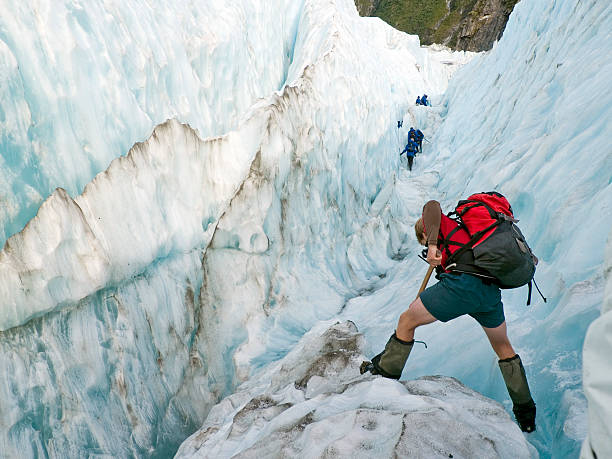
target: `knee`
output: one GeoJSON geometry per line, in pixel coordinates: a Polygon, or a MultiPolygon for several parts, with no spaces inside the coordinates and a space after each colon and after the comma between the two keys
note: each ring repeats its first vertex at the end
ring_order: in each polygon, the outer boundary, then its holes
{"type": "Polygon", "coordinates": [[[410,308],[400,314],[399,321],[400,324],[403,328],[412,329],[416,328],[417,324],[413,313],[411,309],[410,308]]]}

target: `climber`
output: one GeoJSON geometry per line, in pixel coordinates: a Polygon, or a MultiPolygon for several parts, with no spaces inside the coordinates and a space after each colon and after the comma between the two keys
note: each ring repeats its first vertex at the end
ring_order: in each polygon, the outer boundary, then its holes
{"type": "Polygon", "coordinates": [[[428,97],[427,94],[424,94],[421,98],[421,105],[429,106],[429,102],[427,98],[428,97]]]}
{"type": "Polygon", "coordinates": [[[422,144],[424,137],[424,136],[423,132],[419,129],[418,128],[415,132],[415,141],[417,142],[418,146],[418,152],[421,153],[422,151],[422,144]]]}
{"type": "Polygon", "coordinates": [[[411,127],[408,133],[408,141],[412,140],[416,140],[416,130],[412,127],[411,127]]]}
{"type": "Polygon", "coordinates": [[[404,153],[408,154],[407,155],[408,168],[410,172],[411,171],[413,163],[414,157],[416,155],[418,148],[418,144],[413,140],[409,140],[403,151],[400,154],[400,156],[404,153]]]}
{"type": "Polygon", "coordinates": [[[416,103],[416,105],[421,105],[421,100],[420,96],[417,96],[416,103]]]}
{"type": "Polygon", "coordinates": [[[466,251],[461,257],[461,272],[448,270],[447,262],[450,255],[458,250],[456,243],[471,239],[466,231],[455,221],[443,214],[439,202],[431,200],[424,205],[422,216],[415,222],[415,231],[418,242],[427,247],[427,260],[432,266],[436,266],[439,282],[423,291],[400,316],[395,333],[391,336],[382,352],[374,357],[363,370],[389,378],[399,379],[414,343],[414,334],[417,327],[437,321],[446,322],[465,314],[472,316],[482,327],[499,359],[499,366],[508,391],[513,403],[513,412],[522,431],[532,433],[535,429],[536,406],[532,398],[521,360],[508,339],[500,289],[492,278],[474,265],[472,251],[466,251]]]}

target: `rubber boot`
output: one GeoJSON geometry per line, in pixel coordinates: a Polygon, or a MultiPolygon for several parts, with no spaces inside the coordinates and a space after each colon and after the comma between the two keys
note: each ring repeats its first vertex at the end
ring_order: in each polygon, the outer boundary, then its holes
{"type": "Polygon", "coordinates": [[[522,431],[527,432],[533,432],[536,428],[535,424],[536,406],[531,396],[524,368],[518,354],[511,358],[499,360],[499,366],[511,399],[513,403],[513,410],[516,419],[522,431]]]}
{"type": "Polygon", "coordinates": [[[405,363],[408,358],[415,340],[409,342],[401,340],[394,333],[389,339],[383,352],[379,354],[372,359],[372,365],[371,374],[379,374],[387,378],[396,379],[400,379],[405,363]]]}

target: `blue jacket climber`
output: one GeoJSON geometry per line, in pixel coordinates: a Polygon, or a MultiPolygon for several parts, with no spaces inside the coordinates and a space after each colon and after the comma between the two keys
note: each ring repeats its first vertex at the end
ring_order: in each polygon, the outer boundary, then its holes
{"type": "Polygon", "coordinates": [[[428,96],[425,94],[424,94],[421,99],[421,104],[427,106],[429,105],[429,102],[427,98],[428,96]]]}
{"type": "Polygon", "coordinates": [[[408,169],[411,171],[413,163],[414,157],[418,150],[418,144],[413,140],[409,140],[403,151],[400,153],[400,157],[403,153],[406,153],[408,162],[408,169]]]}
{"type": "Polygon", "coordinates": [[[416,105],[421,105],[421,100],[420,96],[417,96],[416,103],[416,105]]]}
{"type": "Polygon", "coordinates": [[[411,127],[408,134],[408,140],[416,140],[416,132],[414,128],[412,127],[411,127]]]}
{"type": "Polygon", "coordinates": [[[423,132],[419,129],[417,129],[415,133],[415,140],[418,145],[418,151],[421,152],[422,150],[422,142],[424,138],[424,136],[423,132]]]}

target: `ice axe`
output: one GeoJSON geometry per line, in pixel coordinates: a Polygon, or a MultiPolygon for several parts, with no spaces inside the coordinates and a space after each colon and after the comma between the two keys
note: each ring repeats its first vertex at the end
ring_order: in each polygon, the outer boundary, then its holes
{"type": "Polygon", "coordinates": [[[417,295],[415,299],[425,290],[432,274],[434,267],[433,265],[429,265],[429,267],[424,279],[420,287],[417,295]]]}
{"type": "MultiPolygon", "coordinates": [[[[415,299],[419,297],[419,296],[426,288],[431,276],[434,269],[434,265],[430,265],[423,281],[420,287],[417,295],[415,299]]],[[[370,371],[374,368],[372,361],[363,361],[360,366],[360,375],[370,371]]]]}

